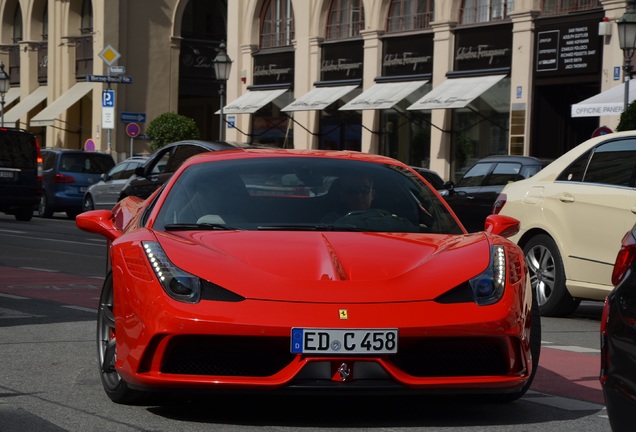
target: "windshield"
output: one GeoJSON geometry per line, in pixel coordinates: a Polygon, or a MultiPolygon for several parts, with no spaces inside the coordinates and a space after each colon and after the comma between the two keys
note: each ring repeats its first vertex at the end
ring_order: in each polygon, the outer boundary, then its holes
{"type": "Polygon", "coordinates": [[[193,165],[182,173],[171,188],[154,224],[154,229],[173,230],[208,229],[356,231],[462,233],[461,229],[431,189],[405,168],[359,161],[314,157],[279,157],[216,161],[193,165]]]}

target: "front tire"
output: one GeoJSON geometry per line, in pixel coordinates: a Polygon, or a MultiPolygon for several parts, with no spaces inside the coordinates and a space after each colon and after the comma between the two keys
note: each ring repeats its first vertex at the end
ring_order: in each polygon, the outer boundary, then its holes
{"type": "Polygon", "coordinates": [[[574,312],[579,305],[580,301],[573,298],[568,291],[565,284],[566,277],[561,255],[557,246],[553,239],[547,235],[541,234],[532,238],[523,248],[530,275],[532,288],[537,297],[541,315],[546,316],[564,317],[574,312]]]}
{"type": "Polygon", "coordinates": [[[113,289],[112,273],[109,273],[105,280],[100,297],[98,314],[97,319],[97,350],[101,381],[104,389],[109,398],[114,402],[122,404],[130,404],[139,403],[142,399],[145,393],[129,389],[126,381],[121,378],[115,368],[117,342],[114,310],[115,306],[114,300],[113,289]]]}
{"type": "Polygon", "coordinates": [[[52,217],[54,212],[48,202],[48,199],[46,198],[46,194],[43,192],[40,198],[40,201],[38,207],[38,213],[40,217],[45,218],[50,218],[52,217]]]}
{"type": "Polygon", "coordinates": [[[91,195],[87,195],[84,197],[83,204],[83,210],[84,212],[89,211],[91,211],[95,209],[94,202],[91,195]]]}

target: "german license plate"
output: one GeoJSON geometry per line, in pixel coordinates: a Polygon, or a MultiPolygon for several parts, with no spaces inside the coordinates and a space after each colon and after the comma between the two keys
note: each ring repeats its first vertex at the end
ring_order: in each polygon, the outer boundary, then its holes
{"type": "Polygon", "coordinates": [[[335,329],[291,328],[291,352],[305,354],[391,354],[397,352],[398,342],[398,329],[335,329]]]}
{"type": "Polygon", "coordinates": [[[13,180],[15,177],[15,172],[11,171],[0,171],[0,179],[6,179],[13,180]]]}

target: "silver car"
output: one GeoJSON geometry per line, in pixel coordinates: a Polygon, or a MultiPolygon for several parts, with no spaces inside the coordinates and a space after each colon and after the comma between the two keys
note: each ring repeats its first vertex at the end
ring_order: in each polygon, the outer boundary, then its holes
{"type": "Polygon", "coordinates": [[[99,182],[89,187],[84,195],[83,206],[83,211],[88,211],[96,209],[106,209],[110,210],[118,201],[120,193],[126,182],[134,173],[136,168],[144,164],[148,157],[142,156],[134,156],[119,163],[115,166],[107,173],[102,175],[99,182]]]}

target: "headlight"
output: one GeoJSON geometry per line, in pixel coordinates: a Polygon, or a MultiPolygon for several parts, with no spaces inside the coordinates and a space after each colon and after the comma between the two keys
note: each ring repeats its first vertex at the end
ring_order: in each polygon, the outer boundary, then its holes
{"type": "Polygon", "coordinates": [[[182,302],[191,303],[198,303],[201,297],[201,282],[200,278],[180,269],[170,262],[160,245],[156,242],[142,242],[145,254],[152,266],[153,270],[165,292],[174,299],[182,302]]]}
{"type": "Polygon", "coordinates": [[[476,303],[479,305],[489,305],[498,302],[503,296],[506,280],[506,259],[504,247],[501,245],[492,245],[491,250],[490,264],[487,269],[481,274],[469,280],[469,282],[473,290],[476,303]]]}

